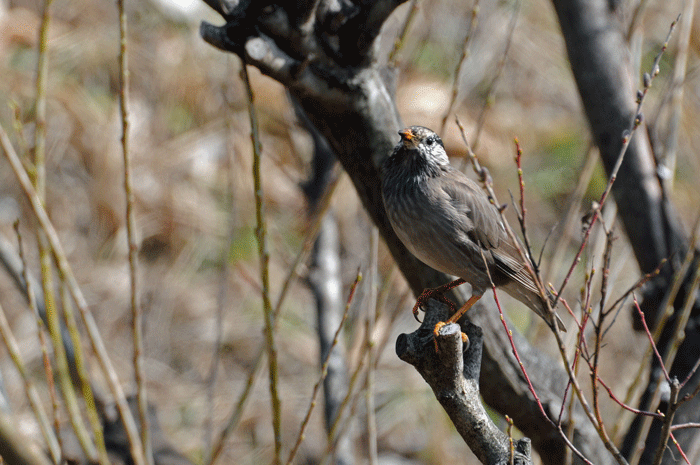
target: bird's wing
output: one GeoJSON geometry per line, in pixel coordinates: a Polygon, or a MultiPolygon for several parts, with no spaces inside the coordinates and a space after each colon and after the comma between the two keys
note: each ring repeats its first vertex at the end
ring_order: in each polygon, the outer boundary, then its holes
{"type": "Polygon", "coordinates": [[[468,238],[482,248],[488,264],[490,254],[493,258],[493,265],[507,277],[518,282],[531,291],[537,293],[537,288],[532,277],[524,265],[517,247],[506,231],[498,211],[478,185],[461,172],[456,170],[445,171],[445,180],[442,184],[444,192],[448,197],[451,204],[461,216],[461,227],[468,238]]]}

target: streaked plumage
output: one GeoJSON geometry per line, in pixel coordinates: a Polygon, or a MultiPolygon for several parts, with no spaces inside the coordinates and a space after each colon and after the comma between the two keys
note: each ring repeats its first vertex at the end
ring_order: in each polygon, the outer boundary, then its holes
{"type": "MultiPolygon", "coordinates": [[[[532,277],[525,267],[515,244],[507,234],[498,211],[478,185],[461,172],[451,167],[441,139],[430,129],[418,125],[399,131],[402,140],[383,164],[382,190],[386,212],[396,234],[408,249],[420,260],[439,271],[462,278],[471,284],[473,294],[481,296],[490,286],[486,265],[495,285],[525,304],[539,315],[551,326],[554,321],[553,315],[548,312],[532,277]]],[[[565,330],[561,320],[554,314],[560,329],[565,330]]]]}

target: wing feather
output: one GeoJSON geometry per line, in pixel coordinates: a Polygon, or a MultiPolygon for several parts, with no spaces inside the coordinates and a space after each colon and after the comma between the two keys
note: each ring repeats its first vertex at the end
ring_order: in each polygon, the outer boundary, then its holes
{"type": "Polygon", "coordinates": [[[463,219],[460,225],[465,235],[482,249],[488,265],[495,268],[510,279],[518,282],[530,291],[537,293],[538,291],[533,279],[522,262],[522,258],[516,246],[508,235],[503,224],[498,211],[478,185],[460,171],[451,168],[444,173],[443,191],[448,197],[451,204],[463,219]]]}

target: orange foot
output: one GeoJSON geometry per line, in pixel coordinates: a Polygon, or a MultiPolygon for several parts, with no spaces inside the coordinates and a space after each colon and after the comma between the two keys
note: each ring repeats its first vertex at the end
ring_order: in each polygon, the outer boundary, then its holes
{"type": "MultiPolygon", "coordinates": [[[[438,352],[437,337],[439,336],[439,332],[441,328],[448,324],[449,323],[445,322],[440,321],[435,325],[433,333],[434,333],[434,340],[435,348],[436,352],[438,352]]],[[[466,346],[467,345],[469,341],[468,337],[465,333],[461,332],[462,341],[464,346],[466,346]]]]}

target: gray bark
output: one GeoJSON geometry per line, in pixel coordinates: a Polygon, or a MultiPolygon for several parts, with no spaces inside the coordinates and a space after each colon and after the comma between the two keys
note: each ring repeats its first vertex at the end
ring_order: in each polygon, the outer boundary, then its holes
{"type": "MultiPolygon", "coordinates": [[[[312,251],[308,282],[316,300],[317,332],[320,345],[320,362],[324,362],[328,356],[337,329],[341,322],[344,309],[342,294],[340,244],[337,221],[333,210],[329,209],[323,219],[312,251]]],[[[311,213],[318,207],[318,203],[332,180],[332,175],[336,160],[324,138],[307,122],[296,101],[294,101],[298,116],[306,124],[314,142],[314,149],[312,175],[303,187],[308,203],[308,209],[311,213]]],[[[329,431],[337,416],[348,388],[347,357],[344,338],[340,337],[328,361],[327,374],[324,380],[324,414],[326,430],[329,431]]],[[[341,465],[350,465],[355,463],[350,435],[346,433],[336,439],[334,450],[335,463],[341,465]]]]}
{"type": "Polygon", "coordinates": [[[470,323],[463,324],[467,340],[463,344],[461,328],[455,324],[446,325],[441,328],[438,335],[434,337],[433,329],[438,322],[446,320],[450,316],[443,305],[438,305],[436,301],[430,301],[424,320],[420,328],[410,335],[402,334],[396,341],[396,351],[399,358],[413,365],[433,390],[437,399],[444,408],[460,434],[473,452],[482,463],[505,465],[511,463],[511,457],[514,464],[532,464],[530,439],[514,440],[512,458],[508,436],[497,428],[491,421],[479,398],[479,379],[481,368],[483,341],[483,333],[480,328],[470,323]]]}

